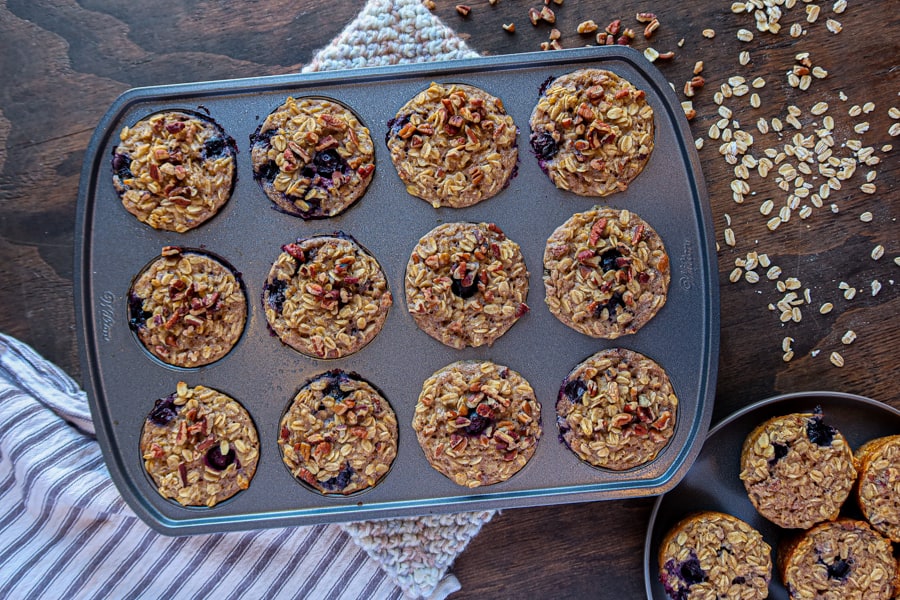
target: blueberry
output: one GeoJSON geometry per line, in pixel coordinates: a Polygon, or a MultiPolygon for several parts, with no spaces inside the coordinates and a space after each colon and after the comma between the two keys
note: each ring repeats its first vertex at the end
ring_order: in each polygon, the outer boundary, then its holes
{"type": "Polygon", "coordinates": [[[807,420],[807,435],[810,441],[822,447],[830,446],[833,440],[836,430],[823,422],[821,416],[817,416],[807,420]]]}
{"type": "Polygon", "coordinates": [[[276,310],[279,314],[282,312],[285,299],[285,291],[287,287],[287,281],[275,280],[266,285],[265,291],[266,293],[266,300],[269,306],[276,310]]]}
{"type": "Polygon", "coordinates": [[[133,178],[133,174],[130,169],[131,159],[129,156],[122,154],[114,153],[112,161],[112,168],[116,176],[123,180],[126,179],[133,178]]]}
{"type": "Polygon", "coordinates": [[[556,155],[559,149],[557,143],[553,138],[551,134],[547,132],[533,133],[530,140],[531,145],[533,150],[537,156],[544,160],[550,160],[556,155]]]}
{"type": "Polygon", "coordinates": [[[343,490],[350,483],[354,470],[347,462],[337,475],[327,480],[321,482],[323,487],[329,490],[343,490]]]}
{"type": "Polygon", "coordinates": [[[260,125],[254,133],[250,137],[251,147],[261,147],[264,153],[271,148],[271,140],[278,131],[276,128],[266,130],[265,132],[260,132],[262,125],[260,125]]]}
{"type": "MultiPolygon", "coordinates": [[[[461,280],[452,275],[451,280],[451,290],[453,294],[464,299],[471,297],[478,291],[478,270],[477,265],[468,265],[476,267],[471,272],[467,267],[465,275],[461,280]]],[[[455,264],[451,268],[451,273],[457,273],[459,265],[455,264]]]]}
{"type": "Polygon", "coordinates": [[[337,402],[342,402],[346,397],[346,393],[342,390],[340,386],[342,382],[348,380],[345,374],[328,372],[323,376],[328,382],[326,387],[323,391],[323,395],[330,396],[337,402]]]}
{"type": "Polygon", "coordinates": [[[201,157],[205,160],[218,158],[224,156],[228,147],[226,140],[221,137],[217,136],[205,141],[201,157]]]}
{"type": "Polygon", "coordinates": [[[613,270],[617,270],[621,268],[618,264],[618,259],[624,257],[616,248],[612,248],[601,254],[600,266],[604,272],[613,270]]]}
{"type": "Polygon", "coordinates": [[[774,453],[773,458],[768,461],[769,466],[772,466],[787,455],[789,450],[788,446],[783,444],[777,443],[773,443],[774,453]]]}
{"type": "Polygon", "coordinates": [[[482,416],[474,412],[469,418],[470,422],[464,429],[464,432],[468,435],[474,436],[482,433],[491,423],[491,419],[482,416]]]}
{"type": "Polygon", "coordinates": [[[617,308],[620,306],[624,308],[625,304],[622,295],[616,291],[605,304],[597,304],[594,309],[593,314],[594,318],[599,318],[602,314],[604,308],[608,309],[609,317],[612,318],[616,315],[617,308]]]}
{"type": "Polygon", "coordinates": [[[153,314],[143,309],[143,303],[144,299],[131,292],[128,299],[129,319],[129,325],[131,329],[136,331],[145,327],[147,319],[151,318],[153,314]]]}
{"type": "Polygon", "coordinates": [[[564,393],[572,403],[578,403],[583,395],[587,388],[586,384],[581,379],[575,379],[565,384],[564,393]]]}
{"type": "Polygon", "coordinates": [[[254,179],[266,181],[270,183],[274,181],[280,171],[278,166],[274,160],[270,160],[257,169],[254,173],[254,179]]]}
{"type": "Polygon", "coordinates": [[[664,569],[659,576],[660,581],[663,585],[668,596],[675,600],[687,600],[687,591],[683,589],[674,590],[673,582],[678,582],[678,577],[674,559],[670,559],[664,564],[664,569]]]}
{"type": "Polygon", "coordinates": [[[829,578],[844,581],[848,576],[851,569],[851,565],[849,562],[842,559],[838,559],[830,565],[826,565],[829,578]]]}
{"type": "Polygon", "coordinates": [[[559,431],[558,439],[561,443],[565,443],[565,434],[569,432],[571,428],[569,427],[568,422],[564,416],[557,414],[556,420],[559,431]]]}
{"type": "Polygon", "coordinates": [[[164,398],[157,399],[154,406],[149,415],[149,419],[155,424],[161,426],[167,425],[170,421],[176,417],[179,407],[174,404],[175,394],[172,394],[164,398]]]}
{"type": "Polygon", "coordinates": [[[683,562],[680,567],[679,572],[686,585],[689,586],[706,581],[707,580],[707,576],[703,570],[697,557],[692,551],[691,554],[687,561],[683,562]]]}
{"type": "Polygon", "coordinates": [[[468,285],[464,285],[461,280],[454,277],[451,282],[451,289],[452,293],[461,298],[466,299],[474,295],[478,289],[477,283],[473,279],[472,283],[468,285]]]}
{"type": "Polygon", "coordinates": [[[335,171],[344,174],[349,170],[349,166],[345,160],[334,148],[315,153],[312,162],[314,166],[317,174],[326,179],[330,179],[335,171]]]}
{"type": "Polygon", "coordinates": [[[221,452],[220,445],[216,444],[208,450],[204,458],[204,463],[211,468],[220,471],[224,470],[230,465],[235,462],[236,456],[235,449],[230,446],[228,453],[224,455],[221,452]]]}

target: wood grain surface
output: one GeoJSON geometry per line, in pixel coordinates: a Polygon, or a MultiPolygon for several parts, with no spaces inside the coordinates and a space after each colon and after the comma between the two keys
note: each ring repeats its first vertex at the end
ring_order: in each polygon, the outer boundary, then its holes
{"type": "MultiPolygon", "coordinates": [[[[703,60],[705,85],[694,97],[693,136],[705,140],[700,155],[717,231],[721,302],[721,349],[714,420],[772,394],[826,388],[866,395],[900,408],[900,299],[898,165],[899,137],[889,135],[891,107],[900,106],[900,13],[894,0],[849,0],[846,11],[835,15],[832,2],[797,2],[793,9],[782,8],[779,34],[758,32],[753,14],[732,14],[728,2],[644,2],[569,0],[554,4],[556,23],[530,24],[527,10],[543,2],[472,0],[468,17],[460,16],[453,3],[437,0],[433,11],[481,53],[496,54],[538,50],[556,27],[563,48],[595,43],[595,34],[579,35],[575,28],[591,18],[603,29],[615,18],[636,31],[634,47],[676,52],[674,58],[655,63],[681,94],[697,60],[703,60]],[[786,120],[790,104],[800,108],[801,134],[814,137],[826,115],[811,115],[813,104],[825,101],[835,124],[833,156],[854,159],[853,140],[871,149],[879,164],[861,165],[816,209],[812,196],[826,180],[813,157],[809,196],[800,198],[788,221],[771,232],[766,225],[790,199],[778,185],[778,165],[764,178],[752,171],[747,180],[750,190],[741,204],[733,199],[734,166],[726,162],[707,132],[720,118],[713,94],[731,77],[764,78],[759,109],[750,107],[750,94],[724,100],[733,113],[726,123],[754,135],[749,154],[760,160],[769,147],[783,152],[798,130],[786,122],[782,134],[758,132],[758,118],[786,120]],[[779,310],[768,309],[785,296],[758,266],[759,282],[728,281],[736,262],[750,252],[765,253],[781,270],[780,281],[797,278],[800,298],[808,288],[812,303],[800,305],[802,321],[781,323],[779,310]],[[787,75],[803,51],[829,74],[805,91],[789,86],[787,75]],[[634,15],[651,9],[661,25],[648,41],[634,15]],[[794,359],[783,361],[782,340],[791,336],[794,359]],[[825,26],[827,18],[839,20],[843,30],[835,35],[825,26]],[[851,107],[869,102],[874,109],[851,117],[851,107]],[[807,6],[821,6],[817,21],[807,22],[807,6]],[[748,44],[736,38],[741,27],[755,33],[748,44]],[[846,363],[839,369],[828,360],[839,351],[846,363]],[[850,346],[840,340],[849,329],[858,335],[850,346]],[[767,217],[759,209],[770,198],[775,208],[767,217]],[[874,194],[861,191],[871,171],[874,194]],[[735,246],[724,243],[729,220],[735,246]],[[818,312],[825,301],[835,305],[829,315],[818,312]],[[788,33],[795,22],[804,30],[797,38],[788,33]],[[859,291],[847,300],[842,283],[859,291]],[[877,245],[884,246],[883,258],[871,258],[877,245]],[[739,52],[749,51],[749,63],[740,65],[739,52]],[[807,219],[799,217],[802,206],[811,208],[807,219]],[[708,28],[716,31],[712,39],[701,35],[708,28]],[[514,22],[515,34],[502,28],[514,22]]],[[[87,143],[97,122],[116,96],[130,87],[295,72],[352,19],[364,2],[195,0],[142,3],[119,0],[0,0],[0,330],[24,340],[75,377],[80,377],[73,308],[73,235],[79,174],[87,143]]],[[[454,569],[464,588],[453,598],[643,598],[643,541],[653,499],[506,510],[487,525],[457,561],[454,569]]],[[[797,166],[798,158],[787,156],[784,162],[797,166]]]]}

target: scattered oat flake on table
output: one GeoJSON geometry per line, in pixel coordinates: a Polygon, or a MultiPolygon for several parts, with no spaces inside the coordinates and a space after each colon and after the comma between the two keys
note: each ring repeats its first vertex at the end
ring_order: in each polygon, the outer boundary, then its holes
{"type": "Polygon", "coordinates": [[[844,360],[842,356],[837,352],[832,352],[829,358],[830,362],[837,367],[844,367],[844,360]]]}
{"type": "Polygon", "coordinates": [[[782,351],[787,352],[791,350],[791,346],[794,341],[794,338],[787,336],[783,338],[782,343],[782,351]]]}

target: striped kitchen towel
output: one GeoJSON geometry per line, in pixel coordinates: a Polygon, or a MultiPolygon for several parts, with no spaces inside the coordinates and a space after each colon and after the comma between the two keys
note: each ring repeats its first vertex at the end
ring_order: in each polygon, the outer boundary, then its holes
{"type": "MultiPolygon", "coordinates": [[[[218,598],[439,598],[459,589],[459,582],[446,572],[454,559],[494,513],[483,512],[424,517],[171,538],[156,534],[134,515],[113,486],[96,441],[85,395],[70,377],[22,343],[0,333],[0,598],[218,598]]],[[[320,51],[303,71],[312,71],[460,58],[477,55],[417,0],[370,0],[353,22],[328,46],[320,51]]]]}

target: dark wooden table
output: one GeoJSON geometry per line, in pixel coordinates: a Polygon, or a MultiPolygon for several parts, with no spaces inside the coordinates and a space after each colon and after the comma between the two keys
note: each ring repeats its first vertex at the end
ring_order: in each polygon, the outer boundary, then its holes
{"type": "MultiPolygon", "coordinates": [[[[831,1],[822,3],[819,18],[810,24],[803,2],[782,11],[779,34],[757,32],[752,13],[732,14],[727,3],[684,0],[680,3],[568,0],[555,5],[556,24],[530,24],[527,11],[543,2],[472,0],[469,17],[461,17],[452,2],[437,0],[433,10],[480,52],[495,54],[537,50],[556,26],[563,48],[595,43],[595,34],[577,34],[578,24],[592,18],[602,30],[615,18],[636,32],[634,46],[675,52],[674,58],[656,63],[681,94],[697,60],[704,61],[705,86],[694,95],[693,135],[705,142],[700,154],[720,245],[721,351],[714,421],[766,396],[790,391],[828,389],[865,395],[900,407],[896,381],[900,372],[900,266],[894,260],[900,253],[897,148],[885,152],[885,144],[900,145],[889,109],[900,104],[900,13],[892,0],[851,1],[845,13],[834,14],[831,1]],[[713,94],[734,75],[765,78],[760,109],[750,107],[750,94],[725,100],[742,129],[755,137],[748,154],[761,159],[769,147],[782,151],[797,131],[786,120],[789,104],[799,107],[803,136],[814,135],[826,115],[812,116],[813,104],[827,101],[834,124],[834,157],[857,157],[847,140],[859,140],[881,162],[861,165],[817,208],[812,197],[824,180],[813,157],[810,194],[774,232],[766,224],[790,199],[778,185],[778,166],[764,179],[753,170],[747,180],[751,192],[738,204],[733,199],[734,168],[718,151],[721,140],[708,139],[708,129],[720,119],[713,94]],[[793,276],[810,291],[812,303],[800,305],[802,321],[782,324],[779,309],[769,310],[785,296],[758,266],[759,283],[729,280],[736,261],[751,252],[764,253],[782,270],[781,281],[793,276]],[[813,78],[808,91],[790,86],[787,75],[802,51],[828,72],[826,79],[813,78]],[[661,26],[648,41],[635,12],[654,9],[661,26]],[[757,131],[758,118],[784,120],[783,136],[757,131]],[[782,339],[792,337],[793,360],[783,361],[782,339]],[[840,21],[843,31],[834,35],[825,23],[829,17],[840,21]],[[749,44],[736,39],[740,27],[755,33],[749,44]],[[874,194],[860,190],[872,170],[874,194]],[[828,358],[836,350],[846,363],[839,369],[828,358]],[[840,340],[849,329],[858,335],[850,346],[840,340]],[[724,243],[729,216],[735,245],[724,243]],[[764,217],[759,207],[770,198],[775,207],[764,217]],[[835,305],[829,315],[818,312],[825,301],[835,305]],[[795,22],[805,31],[797,38],[789,32],[795,22]],[[842,283],[859,291],[847,300],[842,283]],[[739,52],[749,51],[749,64],[740,65],[739,52]],[[877,245],[884,246],[884,257],[872,259],[877,245]],[[501,26],[512,22],[517,30],[510,35],[501,26]],[[881,282],[880,292],[873,296],[872,281],[881,282]],[[715,30],[715,38],[703,37],[703,29],[715,30]],[[799,217],[804,205],[811,209],[807,219],[799,217]],[[862,114],[849,114],[857,104],[862,114]]],[[[0,331],[17,336],[79,378],[73,303],[73,230],[79,173],[87,142],[101,115],[121,91],[137,86],[295,72],[350,21],[364,3],[360,0],[324,4],[310,0],[153,2],[138,3],[115,0],[7,0],[0,4],[0,331]]],[[[454,570],[465,590],[454,597],[638,598],[643,596],[642,551],[653,498],[504,511],[491,522],[458,559],[454,570]]]]}

